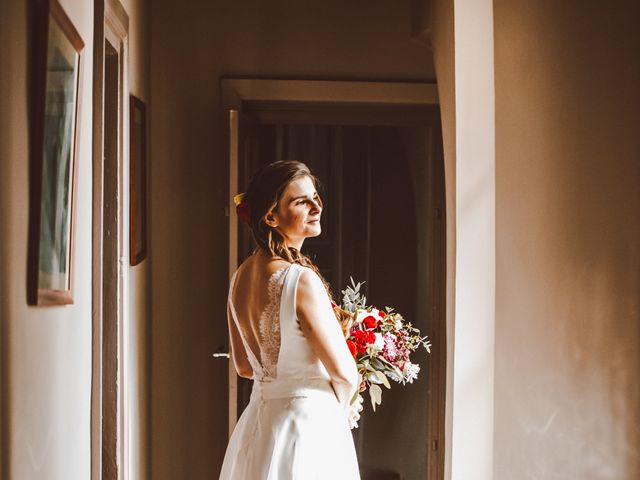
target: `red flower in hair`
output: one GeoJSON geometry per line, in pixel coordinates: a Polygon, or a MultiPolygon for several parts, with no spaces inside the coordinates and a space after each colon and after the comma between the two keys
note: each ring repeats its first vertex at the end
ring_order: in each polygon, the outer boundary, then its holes
{"type": "Polygon", "coordinates": [[[243,201],[243,202],[237,205],[236,208],[236,212],[239,220],[246,223],[249,223],[251,218],[251,212],[249,204],[245,201],[243,201]]]}
{"type": "Polygon", "coordinates": [[[250,206],[246,199],[246,193],[241,193],[234,196],[233,200],[236,207],[236,213],[239,220],[246,223],[250,223],[251,215],[251,211],[250,206]]]}

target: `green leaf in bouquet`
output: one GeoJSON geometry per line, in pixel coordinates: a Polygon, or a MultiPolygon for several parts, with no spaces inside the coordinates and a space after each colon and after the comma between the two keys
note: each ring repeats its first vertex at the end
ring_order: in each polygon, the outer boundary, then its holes
{"type": "Polygon", "coordinates": [[[367,380],[368,378],[370,384],[384,384],[386,379],[386,376],[381,372],[374,370],[373,370],[367,374],[367,380]]]}
{"type": "Polygon", "coordinates": [[[377,372],[378,376],[378,377],[384,386],[388,389],[392,388],[391,387],[387,377],[383,372],[377,372]]]}
{"type": "Polygon", "coordinates": [[[366,363],[365,366],[366,370],[370,372],[375,372],[376,370],[370,363],[366,363]]]}
{"type": "Polygon", "coordinates": [[[370,383],[375,384],[382,384],[388,389],[392,388],[391,387],[386,375],[382,372],[380,371],[374,370],[366,376],[369,378],[370,383]]]}
{"type": "Polygon", "coordinates": [[[380,370],[384,369],[384,365],[382,361],[378,358],[372,358],[371,361],[371,365],[377,369],[380,370]]]}
{"type": "Polygon", "coordinates": [[[369,389],[369,391],[372,407],[375,413],[376,407],[376,405],[380,405],[381,404],[381,400],[382,390],[378,385],[374,384],[372,384],[369,389]]]}
{"type": "Polygon", "coordinates": [[[394,371],[399,371],[398,368],[386,359],[383,357],[378,357],[376,360],[383,365],[383,368],[385,366],[393,370],[394,371]]]}
{"type": "Polygon", "coordinates": [[[381,357],[378,357],[380,361],[385,364],[386,368],[382,369],[388,371],[392,374],[393,372],[392,379],[395,374],[396,378],[403,378],[403,374],[401,370],[394,365],[389,362],[385,359],[381,357]]]}

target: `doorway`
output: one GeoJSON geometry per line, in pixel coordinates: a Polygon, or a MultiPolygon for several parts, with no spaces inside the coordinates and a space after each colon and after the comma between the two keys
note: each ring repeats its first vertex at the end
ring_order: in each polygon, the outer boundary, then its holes
{"type": "MultiPolygon", "coordinates": [[[[230,195],[244,190],[251,176],[260,166],[279,159],[296,159],[305,162],[320,179],[325,209],[322,218],[322,235],[305,240],[303,251],[313,259],[332,286],[334,296],[339,299],[350,278],[365,282],[364,293],[372,304],[393,306],[432,339],[433,353],[418,360],[423,369],[417,382],[404,387],[394,385],[383,393],[383,403],[374,414],[368,403],[358,429],[353,431],[363,478],[443,478],[445,347],[444,309],[445,263],[444,173],[439,111],[437,105],[378,105],[361,103],[341,104],[318,102],[245,100],[235,121],[239,128],[234,137],[237,150],[237,178],[233,180],[230,195]],[[391,446],[380,444],[379,438],[393,439],[391,446]]],[[[248,402],[251,384],[231,371],[230,408],[232,424],[248,402]]],[[[253,247],[249,230],[233,225],[238,265],[251,253],[253,247]]]]}

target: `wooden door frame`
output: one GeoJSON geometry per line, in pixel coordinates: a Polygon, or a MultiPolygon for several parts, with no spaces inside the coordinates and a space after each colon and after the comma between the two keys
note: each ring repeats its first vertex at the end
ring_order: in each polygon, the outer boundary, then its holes
{"type": "Polygon", "coordinates": [[[104,443],[103,406],[105,373],[103,369],[106,354],[103,348],[104,336],[103,331],[105,314],[103,306],[106,300],[116,305],[117,339],[115,349],[115,374],[117,378],[117,412],[115,417],[105,420],[115,422],[114,437],[106,440],[115,446],[117,462],[116,479],[127,478],[128,452],[129,443],[128,439],[126,397],[126,358],[124,358],[128,309],[127,295],[128,287],[128,250],[125,240],[128,236],[128,188],[128,147],[129,138],[128,119],[128,45],[129,17],[119,0],[97,0],[94,5],[93,94],[93,108],[92,165],[93,169],[92,216],[92,376],[91,399],[91,479],[104,480],[102,451],[104,443]],[[118,66],[117,161],[115,167],[118,174],[114,192],[106,192],[104,175],[105,53],[107,40],[118,52],[118,66]],[[105,298],[103,259],[107,248],[115,253],[117,260],[113,279],[117,286],[116,293],[110,298],[105,298]],[[105,192],[116,196],[116,218],[104,219],[104,198],[105,192]],[[113,225],[115,234],[107,246],[103,239],[104,228],[113,225]]]}
{"type": "MultiPolygon", "coordinates": [[[[228,174],[229,178],[226,213],[229,218],[229,279],[237,267],[238,257],[237,243],[238,223],[233,206],[233,196],[237,193],[239,161],[238,151],[240,147],[239,128],[239,115],[245,102],[319,103],[337,105],[430,106],[439,106],[438,89],[436,84],[418,83],[365,82],[333,81],[287,80],[244,79],[225,78],[221,80],[222,111],[229,126],[228,174]]],[[[442,257],[428,266],[434,275],[440,275],[443,281],[442,290],[434,293],[434,314],[438,319],[437,324],[431,334],[439,340],[440,349],[434,352],[430,360],[429,373],[436,376],[438,394],[430,402],[437,402],[448,410],[446,367],[447,356],[446,347],[446,288],[447,284],[446,255],[450,244],[446,237],[447,205],[434,206],[429,213],[429,223],[440,233],[430,238],[437,244],[438,252],[442,257]]],[[[449,443],[445,441],[445,425],[439,413],[429,408],[428,423],[437,425],[438,437],[434,446],[432,438],[426,448],[428,457],[427,466],[427,477],[444,478],[445,450],[449,443]]],[[[231,360],[229,366],[229,436],[235,426],[237,415],[237,403],[230,398],[237,397],[237,376],[231,360]]],[[[441,195],[444,203],[445,193],[444,164],[442,167],[441,195]]]]}

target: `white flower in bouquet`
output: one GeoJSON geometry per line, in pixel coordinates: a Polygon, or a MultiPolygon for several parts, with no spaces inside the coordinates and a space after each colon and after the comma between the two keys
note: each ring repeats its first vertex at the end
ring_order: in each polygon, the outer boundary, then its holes
{"type": "Polygon", "coordinates": [[[402,383],[403,379],[403,376],[398,374],[396,371],[392,370],[389,371],[385,373],[389,378],[395,382],[400,383],[402,383]]]}
{"type": "Polygon", "coordinates": [[[372,346],[372,347],[380,351],[382,351],[385,345],[385,342],[384,335],[380,333],[374,332],[375,337],[375,341],[372,346]]]}
{"type": "Polygon", "coordinates": [[[420,371],[420,367],[418,364],[414,364],[410,362],[406,362],[403,368],[404,381],[409,383],[413,383],[413,380],[417,379],[420,371]]]}

